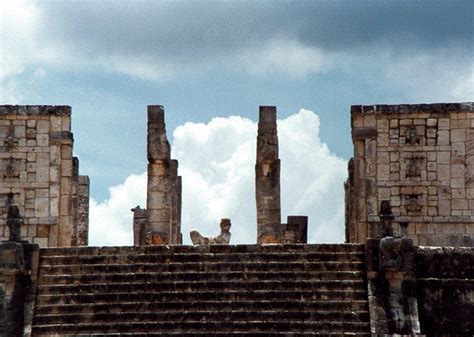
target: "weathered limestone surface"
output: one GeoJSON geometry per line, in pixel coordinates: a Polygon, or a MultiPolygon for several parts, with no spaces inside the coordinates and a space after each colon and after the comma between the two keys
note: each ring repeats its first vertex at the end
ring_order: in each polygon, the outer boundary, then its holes
{"type": "Polygon", "coordinates": [[[415,271],[417,279],[416,288],[416,293],[418,301],[421,333],[427,335],[472,336],[474,331],[474,250],[470,248],[450,247],[417,247],[415,258],[415,271]]]}
{"type": "MultiPolygon", "coordinates": [[[[88,214],[83,213],[81,222],[75,208],[74,165],[72,153],[73,139],[70,121],[71,109],[67,106],[29,106],[1,105],[0,110],[0,239],[9,237],[9,232],[5,224],[6,215],[5,210],[8,194],[13,193],[15,201],[21,210],[24,220],[24,224],[21,229],[21,237],[31,243],[36,243],[42,247],[69,246],[75,244],[81,244],[74,238],[80,221],[83,227],[87,225],[88,214]]],[[[83,212],[88,208],[88,199],[82,198],[83,212]]]]}
{"type": "Polygon", "coordinates": [[[287,224],[282,224],[284,236],[282,243],[307,243],[307,239],[308,217],[306,216],[287,216],[287,224]]]}
{"type": "Polygon", "coordinates": [[[38,256],[39,247],[35,244],[30,244],[23,242],[19,242],[7,241],[0,244],[0,336],[17,337],[28,336],[31,331],[31,327],[37,280],[38,256]]]}
{"type": "Polygon", "coordinates": [[[283,231],[281,223],[280,188],[280,160],[278,156],[278,141],[277,130],[276,107],[272,106],[260,106],[257,141],[257,153],[255,169],[256,177],[256,194],[257,216],[257,244],[275,243],[279,243],[283,241],[283,231]]]}
{"type": "Polygon", "coordinates": [[[352,106],[352,135],[354,146],[354,158],[350,168],[349,180],[346,184],[346,200],[351,204],[346,206],[347,242],[363,242],[370,234],[370,223],[377,220],[378,206],[382,200],[389,200],[395,218],[394,233],[399,235],[404,229],[406,237],[412,239],[415,245],[439,245],[472,246],[474,242],[474,118],[473,103],[455,103],[451,104],[381,105],[369,106],[352,106]],[[399,223],[407,223],[406,229],[400,228],[399,223]]]}
{"type": "Polygon", "coordinates": [[[147,206],[147,234],[146,242],[152,245],[181,244],[180,218],[181,202],[181,179],[177,174],[178,162],[170,158],[170,145],[167,139],[164,118],[164,110],[163,106],[157,105],[148,106],[148,163],[147,206]]]}
{"type": "Polygon", "coordinates": [[[225,219],[221,219],[220,225],[221,231],[219,235],[214,237],[205,237],[195,230],[190,231],[190,236],[191,240],[194,245],[221,244],[229,244],[231,237],[230,226],[231,228],[231,223],[230,219],[223,218],[225,219]]]}
{"type": "Polygon", "coordinates": [[[146,241],[147,222],[147,218],[146,209],[143,209],[138,205],[134,208],[130,210],[133,212],[133,224],[134,242],[134,246],[141,246],[146,244],[145,239],[146,241]]]}

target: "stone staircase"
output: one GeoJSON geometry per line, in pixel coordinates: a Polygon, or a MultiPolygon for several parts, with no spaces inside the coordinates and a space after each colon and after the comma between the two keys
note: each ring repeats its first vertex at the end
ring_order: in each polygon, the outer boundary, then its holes
{"type": "Polygon", "coordinates": [[[63,336],[68,335],[109,336],[297,336],[338,335],[369,336],[370,329],[367,298],[364,245],[332,244],[328,245],[301,245],[175,246],[53,248],[40,250],[39,278],[32,329],[33,336],[63,336]]]}

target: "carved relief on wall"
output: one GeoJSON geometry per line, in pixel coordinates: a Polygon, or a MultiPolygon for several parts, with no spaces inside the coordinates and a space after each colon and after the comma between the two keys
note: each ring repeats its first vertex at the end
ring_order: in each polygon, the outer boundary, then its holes
{"type": "Polygon", "coordinates": [[[421,213],[422,207],[422,197],[424,197],[420,194],[410,194],[408,195],[404,195],[402,198],[402,208],[404,215],[417,215],[421,213]]]}
{"type": "Polygon", "coordinates": [[[12,179],[19,178],[20,174],[20,169],[21,161],[10,158],[10,159],[4,162],[4,167],[3,178],[10,178],[12,179]]]}

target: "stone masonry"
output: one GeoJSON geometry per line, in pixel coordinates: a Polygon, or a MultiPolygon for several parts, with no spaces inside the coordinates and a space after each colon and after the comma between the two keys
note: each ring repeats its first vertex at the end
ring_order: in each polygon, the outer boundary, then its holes
{"type": "Polygon", "coordinates": [[[352,137],[354,145],[354,157],[349,164],[349,178],[345,185],[346,189],[346,241],[363,243],[374,231],[373,227],[378,223],[379,204],[383,201],[388,201],[394,214],[395,235],[401,235],[412,240],[415,245],[434,245],[469,246],[474,244],[474,118],[473,103],[456,103],[452,104],[432,104],[352,106],[352,137]]]}
{"type": "Polygon", "coordinates": [[[281,243],[283,234],[281,223],[280,188],[280,160],[278,156],[278,142],[276,112],[276,107],[272,106],[260,106],[257,141],[257,155],[255,168],[256,180],[257,229],[257,244],[274,243],[281,243]]]}
{"type": "Polygon", "coordinates": [[[9,237],[8,229],[5,225],[7,194],[12,193],[24,219],[24,224],[21,229],[21,238],[31,243],[35,243],[42,247],[56,247],[87,244],[88,224],[89,183],[88,177],[78,175],[78,159],[73,157],[73,135],[71,131],[71,108],[67,106],[25,106],[3,105],[0,109],[0,241],[9,237]]]}
{"type": "Polygon", "coordinates": [[[164,108],[160,105],[150,105],[148,108],[148,134],[147,138],[148,148],[148,172],[147,195],[147,206],[146,210],[142,209],[138,206],[132,210],[134,213],[134,245],[141,245],[145,244],[152,245],[182,244],[181,223],[181,192],[182,186],[181,177],[177,175],[178,167],[178,161],[170,158],[170,145],[167,139],[164,118],[164,108]]]}

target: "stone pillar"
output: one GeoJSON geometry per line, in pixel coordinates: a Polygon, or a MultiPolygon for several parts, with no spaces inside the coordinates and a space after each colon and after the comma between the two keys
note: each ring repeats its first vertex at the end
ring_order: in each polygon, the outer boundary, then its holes
{"type": "Polygon", "coordinates": [[[173,182],[173,187],[171,193],[171,199],[172,205],[171,212],[170,235],[170,244],[182,244],[181,225],[181,191],[182,193],[181,177],[177,175],[178,169],[178,160],[171,160],[171,178],[173,182]]]}
{"type": "Polygon", "coordinates": [[[89,208],[90,186],[90,180],[88,176],[80,175],[78,183],[78,206],[77,231],[77,246],[87,246],[88,244],[89,215],[89,208]]]}
{"type": "Polygon", "coordinates": [[[180,217],[180,193],[178,193],[178,187],[180,187],[180,178],[177,174],[178,162],[170,159],[170,145],[167,139],[164,118],[164,110],[163,106],[158,105],[148,106],[148,162],[147,209],[147,243],[154,245],[177,244],[178,240],[181,236],[179,225],[180,217]]]}
{"type": "Polygon", "coordinates": [[[375,335],[391,334],[414,335],[420,333],[417,302],[415,291],[414,258],[415,250],[411,240],[392,236],[392,213],[388,201],[382,201],[380,209],[380,220],[377,230],[373,230],[374,235],[379,237],[367,239],[366,246],[367,270],[369,305],[371,328],[371,333],[375,335]]]}
{"type": "Polygon", "coordinates": [[[307,243],[307,238],[308,216],[287,216],[287,224],[282,224],[284,232],[284,239],[283,243],[291,244],[296,243],[307,243]]]}
{"type": "Polygon", "coordinates": [[[276,107],[272,106],[260,106],[257,142],[257,150],[255,170],[256,178],[256,195],[257,217],[257,244],[278,243],[282,243],[282,235],[280,197],[280,160],[278,157],[278,143],[276,113],[276,107]]]}
{"type": "Polygon", "coordinates": [[[18,207],[14,202],[13,197],[13,193],[8,194],[7,217],[6,223],[10,230],[9,240],[0,244],[0,335],[15,337],[29,336],[31,331],[31,322],[36,285],[38,254],[39,246],[35,244],[30,244],[26,241],[22,240],[20,230],[23,220],[18,207]]]}
{"type": "Polygon", "coordinates": [[[146,209],[141,209],[139,205],[134,208],[130,210],[133,212],[133,224],[134,242],[134,246],[140,246],[145,245],[146,236],[147,230],[147,214],[146,209]]]}

